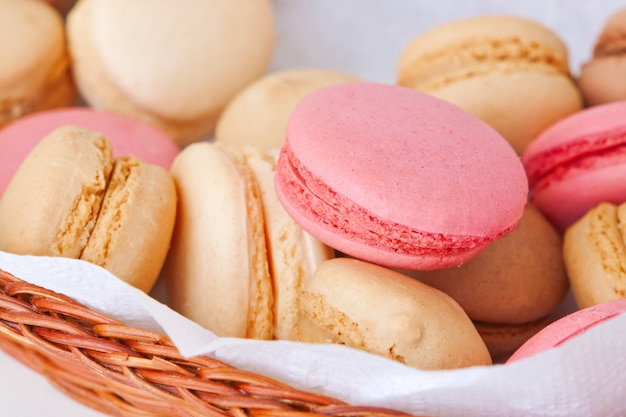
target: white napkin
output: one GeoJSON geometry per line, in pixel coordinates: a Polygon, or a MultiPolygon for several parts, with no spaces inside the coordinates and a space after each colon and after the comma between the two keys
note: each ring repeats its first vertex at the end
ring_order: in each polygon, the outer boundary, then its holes
{"type": "Polygon", "coordinates": [[[85,262],[61,258],[18,256],[0,252],[0,268],[30,282],[67,295],[95,310],[105,313],[133,326],[147,328],[167,334],[184,355],[210,354],[237,367],[272,377],[304,390],[324,393],[352,404],[380,406],[419,415],[455,417],[546,416],[555,417],[626,416],[626,314],[603,323],[557,348],[512,364],[444,371],[420,371],[383,358],[341,346],[329,345],[314,345],[282,341],[259,341],[230,338],[219,338],[171,310],[163,304],[122,282],[103,269],[85,262]]]}

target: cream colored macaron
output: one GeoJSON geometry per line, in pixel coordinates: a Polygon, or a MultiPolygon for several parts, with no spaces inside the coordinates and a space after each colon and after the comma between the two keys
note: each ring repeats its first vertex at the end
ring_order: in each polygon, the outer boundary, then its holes
{"type": "Polygon", "coordinates": [[[566,267],[577,306],[581,309],[589,307],[619,298],[626,298],[626,245],[624,237],[626,233],[626,204],[617,205],[609,203],[601,203],[589,211],[579,220],[567,229],[564,236],[563,252],[566,267]]]}
{"type": "Polygon", "coordinates": [[[262,204],[259,189],[254,176],[241,152],[228,152],[214,143],[202,142],[189,145],[174,160],[171,171],[177,185],[179,204],[172,244],[165,268],[169,303],[172,308],[220,336],[244,337],[266,339],[273,337],[273,296],[266,249],[262,204]]]}
{"type": "Polygon", "coordinates": [[[287,122],[292,111],[305,95],[320,88],[335,84],[361,81],[355,76],[332,70],[317,68],[301,68],[284,70],[270,73],[250,84],[238,93],[229,103],[220,117],[216,126],[215,137],[216,141],[229,146],[253,146],[262,151],[268,151],[282,146],[285,139],[287,122]]]}
{"type": "Polygon", "coordinates": [[[20,254],[66,257],[80,259],[100,265],[130,284],[146,292],[154,285],[166,256],[174,225],[176,205],[176,190],[171,175],[164,169],[131,156],[114,159],[111,144],[102,134],[73,126],[65,126],[55,130],[41,140],[24,161],[9,184],[0,201],[0,250],[20,254]]]}
{"type": "Polygon", "coordinates": [[[0,127],[19,117],[36,111],[72,105],[76,98],[76,92],[70,72],[70,62],[66,44],[64,25],[60,14],[48,4],[38,1],[6,0],[0,2],[0,86],[0,127]]]}
{"type": "Polygon", "coordinates": [[[554,31],[538,22],[521,17],[504,15],[482,15],[452,21],[435,27],[420,34],[410,41],[400,55],[397,70],[397,84],[424,92],[450,102],[472,113],[487,122],[506,138],[520,156],[529,143],[543,130],[556,121],[582,108],[582,97],[571,77],[566,45],[554,31]]]}
{"type": "Polygon", "coordinates": [[[68,14],[67,29],[75,76],[80,92],[92,107],[130,115],[161,128],[181,145],[202,139],[212,132],[219,115],[229,100],[242,88],[266,72],[273,51],[275,31],[272,6],[268,0],[182,0],[178,1],[156,0],[80,0],[68,14]]]}
{"type": "Polygon", "coordinates": [[[264,339],[278,338],[287,339],[292,335],[298,312],[298,295],[320,262],[334,255],[330,249],[304,232],[286,213],[278,201],[273,187],[276,152],[269,154],[253,149],[228,148],[214,143],[203,142],[189,145],[176,157],[171,170],[176,182],[179,195],[178,215],[171,247],[164,272],[167,282],[169,303],[174,309],[220,336],[242,337],[264,339]]]}
{"type": "Polygon", "coordinates": [[[380,266],[349,258],[337,258],[322,262],[302,296],[301,304],[302,310],[295,340],[316,343],[339,343],[392,359],[420,369],[443,369],[492,364],[488,350],[473,324],[461,307],[448,295],[400,273],[380,266]]]}
{"type": "Polygon", "coordinates": [[[247,147],[244,151],[247,161],[255,175],[259,186],[263,208],[269,264],[274,296],[274,337],[278,339],[289,339],[293,337],[300,309],[299,302],[299,296],[308,284],[316,269],[324,261],[334,257],[334,251],[306,232],[289,216],[280,203],[276,194],[274,186],[274,178],[276,163],[278,156],[278,150],[270,151],[266,153],[247,147]]]}

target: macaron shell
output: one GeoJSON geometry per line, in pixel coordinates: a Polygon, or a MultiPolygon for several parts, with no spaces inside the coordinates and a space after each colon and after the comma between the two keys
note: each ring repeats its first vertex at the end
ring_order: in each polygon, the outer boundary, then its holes
{"type": "Polygon", "coordinates": [[[516,329],[525,324],[536,321],[548,315],[565,297],[569,287],[562,255],[562,238],[541,212],[531,204],[527,204],[517,227],[499,239],[489,244],[485,250],[469,261],[457,267],[425,271],[403,271],[404,273],[446,293],[457,301],[472,320],[490,325],[497,325],[501,326],[514,325],[516,329]]]}
{"type": "Polygon", "coordinates": [[[387,220],[409,225],[424,232],[478,236],[496,234],[515,225],[521,216],[526,199],[526,177],[518,158],[507,143],[489,126],[454,106],[408,89],[373,83],[348,83],[320,89],[309,95],[293,113],[288,128],[288,144],[301,162],[335,192],[387,220]],[[422,112],[418,120],[413,113],[417,108],[422,112]],[[451,206],[455,208],[454,216],[447,215],[451,206]],[[417,200],[405,196],[421,196],[417,200]],[[498,182],[492,180],[500,175],[498,182]]]}
{"type": "Polygon", "coordinates": [[[551,126],[539,135],[526,150],[522,158],[529,180],[531,194],[530,198],[553,222],[562,231],[600,202],[606,201],[618,204],[626,200],[626,187],[619,180],[626,170],[626,126],[624,122],[626,114],[626,102],[617,102],[591,108],[575,113],[551,126]]]}
{"type": "Polygon", "coordinates": [[[585,308],[612,300],[626,297],[626,247],[624,239],[626,232],[626,205],[617,206],[609,203],[600,203],[565,231],[563,251],[565,263],[574,297],[579,308],[585,308]]]}
{"type": "Polygon", "coordinates": [[[623,78],[626,73],[626,63],[623,52],[626,41],[625,31],[626,27],[626,9],[621,9],[610,16],[602,30],[594,46],[592,59],[582,66],[577,83],[585,99],[587,106],[594,106],[609,102],[618,101],[626,99],[626,83],[623,78]]]}
{"type": "Polygon", "coordinates": [[[287,211],[310,233],[328,245],[353,256],[392,267],[416,269],[458,265],[482,250],[487,242],[494,240],[515,226],[522,214],[527,196],[527,179],[518,157],[508,143],[485,123],[455,106],[422,93],[396,86],[362,82],[337,85],[318,90],[308,95],[293,112],[289,123],[286,143],[279,158],[276,180],[277,193],[287,211]]]}
{"type": "Polygon", "coordinates": [[[200,0],[183,0],[172,3],[168,1],[141,0],[130,3],[124,0],[93,0],[93,37],[96,49],[101,57],[107,72],[118,85],[140,105],[168,118],[180,119],[193,118],[210,111],[212,107],[224,104],[239,88],[262,74],[269,63],[274,37],[272,9],[267,0],[254,1],[224,0],[207,2],[200,0]],[[189,58],[193,58],[193,65],[189,65],[189,58]],[[197,91],[207,92],[198,96],[197,91]]]}
{"type": "Polygon", "coordinates": [[[171,172],[177,185],[178,201],[177,217],[171,245],[164,271],[167,280],[168,298],[172,308],[221,336],[244,337],[271,337],[271,316],[272,294],[264,238],[261,200],[249,193],[251,185],[244,182],[251,177],[242,176],[239,165],[231,155],[213,143],[196,143],[188,146],[178,155],[172,166],[171,172]],[[255,320],[258,325],[250,327],[255,320]]]}
{"type": "Polygon", "coordinates": [[[600,152],[626,142],[626,101],[587,108],[570,115],[550,126],[534,139],[525,152],[522,159],[529,176],[531,183],[541,177],[546,172],[567,161],[596,152],[600,152]]]}
{"type": "Polygon", "coordinates": [[[41,110],[71,105],[75,102],[77,96],[70,69],[69,57],[67,52],[64,26],[60,14],[44,2],[32,1],[7,0],[0,3],[0,60],[3,64],[0,70],[0,127],[27,114],[41,110]]]}
{"type": "Polygon", "coordinates": [[[569,73],[566,46],[558,36],[546,27],[534,21],[520,17],[503,15],[485,15],[452,21],[435,27],[417,36],[406,46],[399,59],[398,68],[399,85],[414,86],[412,79],[425,78],[424,74],[439,66],[438,62],[444,62],[447,68],[462,68],[469,62],[483,61],[491,57],[512,60],[523,58],[548,63],[565,74],[569,73]],[[459,53],[463,54],[464,59],[459,59],[459,53]],[[457,56],[452,60],[450,56],[457,56]]]}
{"type": "Polygon", "coordinates": [[[317,267],[323,261],[334,257],[334,251],[306,232],[290,217],[279,202],[274,187],[274,177],[277,152],[262,153],[255,149],[247,148],[245,152],[246,159],[256,178],[260,190],[263,207],[270,272],[272,278],[274,298],[274,336],[279,339],[291,339],[299,314],[299,296],[308,283],[317,267]]]}
{"type": "Polygon", "coordinates": [[[360,80],[356,76],[325,69],[309,68],[311,69],[295,69],[273,72],[248,85],[231,100],[218,120],[215,133],[215,141],[230,146],[254,146],[262,151],[269,151],[280,147],[284,144],[289,116],[298,103],[307,94],[325,86],[346,82],[355,82],[360,80]]]}
{"type": "Polygon", "coordinates": [[[599,59],[595,59],[584,64],[581,69],[580,74],[576,81],[587,106],[595,106],[610,102],[626,100],[626,82],[623,75],[626,74],[626,62],[623,55],[610,55],[599,59]]]}
{"type": "Polygon", "coordinates": [[[51,7],[43,2],[16,0],[8,0],[0,3],[0,38],[2,42],[0,49],[0,62],[4,63],[0,72],[0,98],[15,97],[32,96],[32,87],[42,85],[52,67],[64,57],[64,32],[61,16],[51,7]]]}
{"type": "Polygon", "coordinates": [[[491,359],[485,345],[471,322],[460,307],[449,297],[443,293],[391,270],[354,259],[336,258],[321,264],[302,297],[302,330],[297,333],[296,340],[315,343],[333,342],[368,351],[422,369],[442,369],[491,364],[491,359]]]}
{"type": "Polygon", "coordinates": [[[431,94],[454,104],[474,114],[491,125],[506,138],[520,155],[539,132],[563,117],[583,108],[582,97],[570,75],[567,48],[558,35],[542,24],[522,17],[502,15],[484,15],[461,19],[437,26],[417,36],[405,48],[400,56],[397,73],[398,84],[431,94]]]}
{"type": "Polygon", "coordinates": [[[510,62],[508,67],[494,68],[482,75],[478,74],[461,81],[451,82],[431,90],[427,88],[420,90],[454,104],[481,118],[506,138],[520,156],[531,142],[547,127],[582,108],[581,95],[570,78],[555,72],[539,72],[510,62]],[[521,105],[519,103],[541,103],[541,106],[521,105]]]}
{"type": "Polygon", "coordinates": [[[564,317],[548,325],[523,345],[508,359],[507,363],[509,363],[533,356],[534,355],[560,345],[583,333],[594,326],[626,312],[626,299],[618,299],[579,310],[564,317]]]}
{"type": "Polygon", "coordinates": [[[73,125],[103,133],[111,143],[114,157],[133,155],[138,157],[148,163],[158,165],[168,170],[179,150],[175,142],[163,132],[139,121],[125,116],[83,108],[76,107],[44,111],[25,116],[11,123],[0,131],[0,197],[21,163],[41,139],[57,128],[66,125],[73,125]]]}
{"type": "Polygon", "coordinates": [[[548,317],[543,317],[534,321],[521,324],[511,324],[474,322],[475,327],[489,350],[494,362],[504,362],[514,352],[527,341],[545,327],[550,321],[548,317]]]}
{"type": "Polygon", "coordinates": [[[26,159],[16,174],[0,201],[0,250],[18,254],[59,256],[79,258],[94,227],[106,189],[108,177],[113,167],[113,157],[110,145],[103,135],[66,125],[54,131],[44,138],[26,159]]]}
{"type": "Polygon", "coordinates": [[[148,164],[135,157],[129,156],[116,159],[99,215],[92,233],[80,257],[86,261],[102,266],[123,280],[147,293],[155,283],[166,257],[174,225],[176,208],[176,190],[173,180],[168,171],[160,167],[148,164]]]}
{"type": "Polygon", "coordinates": [[[626,174],[626,147],[611,155],[604,153],[586,158],[579,166],[572,165],[563,170],[553,177],[546,177],[533,189],[530,199],[550,220],[558,230],[562,233],[571,225],[582,217],[591,209],[600,202],[609,202],[615,204],[619,204],[626,201],[626,185],[622,179],[626,174]]]}

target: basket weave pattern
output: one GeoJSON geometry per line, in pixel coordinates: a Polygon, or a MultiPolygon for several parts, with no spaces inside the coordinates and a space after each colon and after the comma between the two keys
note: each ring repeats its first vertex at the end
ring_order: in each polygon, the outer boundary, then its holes
{"type": "Polygon", "coordinates": [[[124,416],[309,416],[321,415],[344,416],[397,416],[406,414],[379,408],[353,406],[329,397],[299,390],[258,374],[238,369],[208,356],[184,358],[166,336],[151,331],[129,327],[114,319],[91,310],[67,297],[23,281],[9,273],[0,270],[0,348],[44,376],[61,391],[83,404],[109,415],[124,416]]]}

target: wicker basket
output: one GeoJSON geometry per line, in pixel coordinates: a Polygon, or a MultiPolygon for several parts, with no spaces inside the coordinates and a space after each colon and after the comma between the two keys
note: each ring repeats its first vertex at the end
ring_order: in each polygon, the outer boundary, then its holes
{"type": "Polygon", "coordinates": [[[0,270],[0,347],[14,357],[43,375],[63,393],[92,408],[111,415],[124,416],[309,416],[323,415],[344,416],[397,416],[406,414],[387,409],[353,406],[326,396],[301,391],[261,375],[235,368],[208,356],[184,358],[166,336],[150,331],[129,327],[105,315],[93,311],[67,297],[23,281],[9,273],[0,270]]]}

